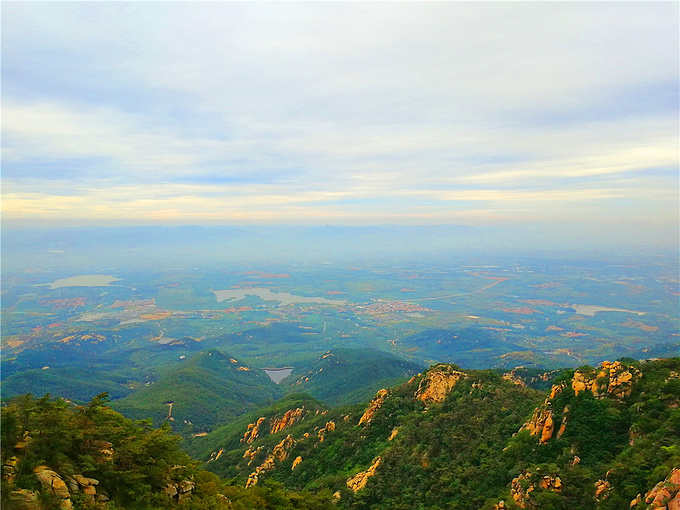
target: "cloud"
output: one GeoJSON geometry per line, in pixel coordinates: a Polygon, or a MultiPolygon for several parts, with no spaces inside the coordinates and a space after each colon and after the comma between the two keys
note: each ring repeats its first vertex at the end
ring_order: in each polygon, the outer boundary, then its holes
{"type": "Polygon", "coordinates": [[[670,3],[495,3],[447,2],[425,3],[105,3],[75,2],[71,3],[9,3],[3,7],[3,217],[126,222],[299,222],[494,223],[500,221],[590,221],[618,217],[621,223],[646,223],[665,232],[676,227],[678,146],[678,5],[670,3]]]}

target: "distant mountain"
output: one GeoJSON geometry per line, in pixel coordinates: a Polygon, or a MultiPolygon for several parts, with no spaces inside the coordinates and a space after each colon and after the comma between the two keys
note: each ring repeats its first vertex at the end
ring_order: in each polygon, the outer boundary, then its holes
{"type": "Polygon", "coordinates": [[[379,389],[401,383],[427,367],[385,352],[372,349],[356,349],[340,348],[328,351],[313,362],[296,367],[290,376],[282,381],[282,385],[290,391],[307,393],[329,405],[350,404],[364,402],[370,399],[379,389]]]}
{"type": "MultiPolygon", "coordinates": [[[[471,368],[490,368],[504,364],[498,358],[507,353],[514,353],[529,363],[534,363],[534,356],[533,352],[509,341],[503,333],[495,330],[481,327],[471,327],[457,330],[443,329],[431,329],[407,337],[402,340],[402,344],[417,349],[417,354],[422,358],[454,363],[471,368]]],[[[517,359],[516,355],[513,359],[517,359]]]]}
{"type": "Polygon", "coordinates": [[[210,349],[196,354],[152,383],[139,389],[129,396],[111,403],[112,407],[127,417],[135,419],[150,418],[157,424],[165,420],[171,421],[175,430],[205,431],[244,413],[270,404],[284,392],[261,370],[251,367],[215,349],[210,349]]]}

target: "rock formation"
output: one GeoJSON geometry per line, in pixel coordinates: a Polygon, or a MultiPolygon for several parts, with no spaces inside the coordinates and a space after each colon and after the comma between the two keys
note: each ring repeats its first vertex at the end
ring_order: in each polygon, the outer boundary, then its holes
{"type": "Polygon", "coordinates": [[[304,411],[304,407],[293,410],[289,410],[285,413],[283,417],[279,418],[275,418],[271,421],[270,426],[270,433],[274,434],[291,426],[297,421],[302,419],[304,411]]]}
{"type": "Polygon", "coordinates": [[[642,373],[633,367],[626,368],[619,361],[611,362],[605,361],[600,364],[600,369],[598,373],[583,373],[577,370],[573,377],[571,385],[576,395],[583,391],[590,391],[597,398],[603,398],[607,396],[614,399],[621,400],[631,395],[634,382],[641,377],[642,373]]]}
{"type": "Polygon", "coordinates": [[[680,510],[680,468],[674,468],[668,477],[664,481],[660,482],[642,498],[639,494],[637,499],[631,502],[631,507],[643,500],[647,505],[647,509],[680,510]]]}
{"type": "Polygon", "coordinates": [[[365,487],[367,482],[370,477],[375,475],[376,470],[382,461],[382,457],[376,457],[370,467],[365,471],[359,473],[353,477],[347,480],[346,484],[349,489],[355,492],[359,491],[365,487]]]}
{"type": "Polygon", "coordinates": [[[595,484],[595,498],[598,502],[606,499],[611,489],[610,483],[606,480],[598,480],[595,484]]]}
{"type": "Polygon", "coordinates": [[[258,483],[260,475],[275,468],[276,464],[276,460],[281,461],[286,459],[290,450],[296,443],[290,434],[276,445],[269,456],[265,460],[262,465],[258,466],[255,471],[250,474],[245,486],[246,488],[254,486],[258,483]]]}
{"type": "MultiPolygon", "coordinates": [[[[511,485],[511,495],[516,506],[522,509],[534,510],[539,507],[533,498],[532,500],[532,494],[536,489],[536,482],[540,489],[561,492],[562,488],[562,483],[559,476],[555,476],[545,475],[541,477],[537,475],[532,476],[532,473],[527,471],[512,480],[511,485]]],[[[500,507],[500,502],[497,508],[505,508],[505,505],[500,507]]]]}
{"type": "Polygon", "coordinates": [[[73,506],[71,499],[70,500],[71,495],[66,484],[59,474],[45,466],[38,466],[33,470],[43,488],[56,497],[62,499],[59,503],[59,510],[70,510],[73,506]]]}
{"type": "Polygon", "coordinates": [[[266,419],[265,417],[261,417],[254,423],[248,424],[247,429],[241,441],[242,442],[251,443],[259,437],[259,429],[262,424],[266,419]]]}
{"type": "Polygon", "coordinates": [[[320,441],[323,442],[325,437],[329,431],[330,432],[335,431],[336,427],[335,422],[331,421],[329,421],[325,426],[325,427],[320,430],[319,429],[318,436],[320,441]]]}
{"type": "Polygon", "coordinates": [[[192,494],[196,492],[195,483],[191,480],[183,480],[175,484],[169,483],[165,489],[165,494],[176,501],[181,504],[191,497],[192,494]]]}
{"type": "Polygon", "coordinates": [[[359,421],[359,425],[369,424],[373,417],[376,411],[380,408],[387,397],[389,393],[386,389],[381,389],[371,401],[368,406],[366,410],[362,416],[359,421]]]}
{"type": "Polygon", "coordinates": [[[442,364],[431,368],[420,382],[415,396],[426,404],[434,402],[442,402],[454,386],[461,378],[466,377],[465,373],[455,370],[449,365],[442,364]]]}

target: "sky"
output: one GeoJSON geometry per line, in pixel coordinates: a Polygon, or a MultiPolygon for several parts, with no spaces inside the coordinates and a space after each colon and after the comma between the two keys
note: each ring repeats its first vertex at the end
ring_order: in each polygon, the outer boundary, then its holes
{"type": "Polygon", "coordinates": [[[561,232],[575,243],[610,237],[626,242],[677,245],[679,220],[678,51],[679,5],[674,2],[2,2],[2,226],[229,225],[458,225],[561,232]]]}

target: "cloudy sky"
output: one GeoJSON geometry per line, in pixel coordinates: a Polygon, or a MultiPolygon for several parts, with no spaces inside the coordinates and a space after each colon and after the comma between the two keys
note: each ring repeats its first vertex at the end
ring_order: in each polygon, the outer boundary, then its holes
{"type": "Polygon", "coordinates": [[[539,225],[595,233],[616,230],[678,243],[678,2],[474,2],[398,3],[130,2],[4,2],[2,8],[2,211],[4,223],[69,225],[200,224],[378,224],[539,225]]]}

